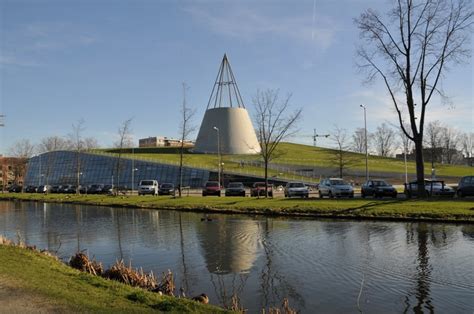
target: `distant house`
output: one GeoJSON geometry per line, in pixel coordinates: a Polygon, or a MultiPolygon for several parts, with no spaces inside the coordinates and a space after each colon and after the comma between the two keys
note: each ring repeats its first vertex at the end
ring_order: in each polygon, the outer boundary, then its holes
{"type": "MultiPolygon", "coordinates": [[[[166,137],[159,136],[157,137],[151,137],[140,139],[139,140],[139,147],[177,147],[181,145],[181,140],[179,139],[174,139],[166,137]]],[[[194,142],[186,140],[183,146],[190,147],[194,146],[194,142]]]]}
{"type": "Polygon", "coordinates": [[[27,162],[26,158],[9,157],[5,157],[0,154],[0,189],[5,190],[9,186],[15,184],[22,185],[24,176],[26,171],[27,162]]]}

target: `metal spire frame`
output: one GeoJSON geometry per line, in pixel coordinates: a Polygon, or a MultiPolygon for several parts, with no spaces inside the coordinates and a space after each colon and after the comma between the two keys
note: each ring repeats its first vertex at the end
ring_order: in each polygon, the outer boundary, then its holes
{"type": "Polygon", "coordinates": [[[225,53],[220,65],[218,73],[209,99],[208,104],[206,109],[212,108],[231,107],[245,108],[242,98],[233,73],[229,62],[226,54],[225,53]],[[226,106],[226,100],[228,96],[228,103],[226,106]]]}

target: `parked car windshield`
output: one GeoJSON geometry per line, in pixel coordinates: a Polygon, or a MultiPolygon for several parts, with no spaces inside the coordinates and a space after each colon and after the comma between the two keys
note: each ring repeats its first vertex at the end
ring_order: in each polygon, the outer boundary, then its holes
{"type": "Polygon", "coordinates": [[[373,185],[376,186],[387,186],[390,184],[388,184],[384,181],[373,181],[373,185]]]}
{"type": "Polygon", "coordinates": [[[302,188],[306,186],[302,183],[291,183],[290,182],[289,187],[294,188],[302,188]]]}
{"type": "Polygon", "coordinates": [[[331,185],[349,185],[343,180],[330,180],[331,185]]]}
{"type": "Polygon", "coordinates": [[[228,187],[231,188],[239,188],[243,187],[243,184],[241,183],[229,183],[228,187]]]}
{"type": "Polygon", "coordinates": [[[218,182],[207,182],[206,185],[206,187],[217,187],[219,186],[218,182]]]}
{"type": "Polygon", "coordinates": [[[174,185],[169,183],[164,183],[166,184],[162,184],[161,187],[162,188],[166,189],[170,189],[174,187],[174,185]]]}
{"type": "Polygon", "coordinates": [[[145,181],[141,181],[140,184],[141,185],[153,185],[153,181],[151,180],[143,180],[145,181]]]}

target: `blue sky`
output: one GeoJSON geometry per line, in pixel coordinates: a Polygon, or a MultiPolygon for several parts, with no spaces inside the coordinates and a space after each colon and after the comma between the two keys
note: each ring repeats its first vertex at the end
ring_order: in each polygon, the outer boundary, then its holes
{"type": "MultiPolygon", "coordinates": [[[[358,104],[366,104],[369,132],[382,122],[394,120],[395,116],[384,87],[380,84],[364,85],[362,75],[358,74],[355,65],[355,50],[360,38],[352,20],[369,7],[386,12],[389,1],[340,0],[280,1],[92,1],[0,0],[0,112],[6,115],[5,127],[1,129],[0,153],[6,153],[16,141],[25,138],[37,143],[42,137],[69,134],[72,124],[82,117],[85,121],[85,135],[97,138],[102,146],[109,146],[115,141],[117,127],[128,118],[133,117],[134,138],[159,135],[177,137],[180,118],[179,110],[182,100],[181,82],[189,84],[188,103],[197,110],[194,124],[200,125],[222,56],[227,53],[247,108],[252,111],[251,100],[257,89],[279,88],[282,95],[292,92],[292,105],[303,108],[303,118],[299,124],[299,135],[292,140],[309,144],[314,127],[321,133],[330,132],[336,124],[351,131],[363,125],[363,113],[358,104]]],[[[433,101],[427,120],[441,120],[464,131],[473,130],[473,69],[471,60],[467,64],[451,69],[442,85],[451,98],[451,105],[442,104],[438,98],[433,101]]]]}

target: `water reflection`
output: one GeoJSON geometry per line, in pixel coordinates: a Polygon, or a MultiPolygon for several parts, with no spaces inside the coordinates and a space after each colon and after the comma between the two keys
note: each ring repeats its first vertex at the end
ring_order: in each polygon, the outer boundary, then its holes
{"type": "Polygon", "coordinates": [[[86,250],[107,266],[120,258],[158,274],[169,269],[175,273],[176,285],[189,295],[206,292],[214,303],[229,306],[233,294],[240,296],[243,306],[251,312],[259,312],[264,307],[279,305],[284,297],[289,297],[291,305],[304,313],[322,312],[327,313],[356,312],[359,293],[361,310],[365,312],[473,312],[474,275],[472,271],[474,256],[474,226],[439,224],[303,220],[237,216],[213,215],[213,221],[201,221],[202,215],[182,212],[33,203],[0,202],[0,233],[16,239],[17,231],[28,243],[59,252],[60,257],[69,258],[76,250],[86,250]]]}

